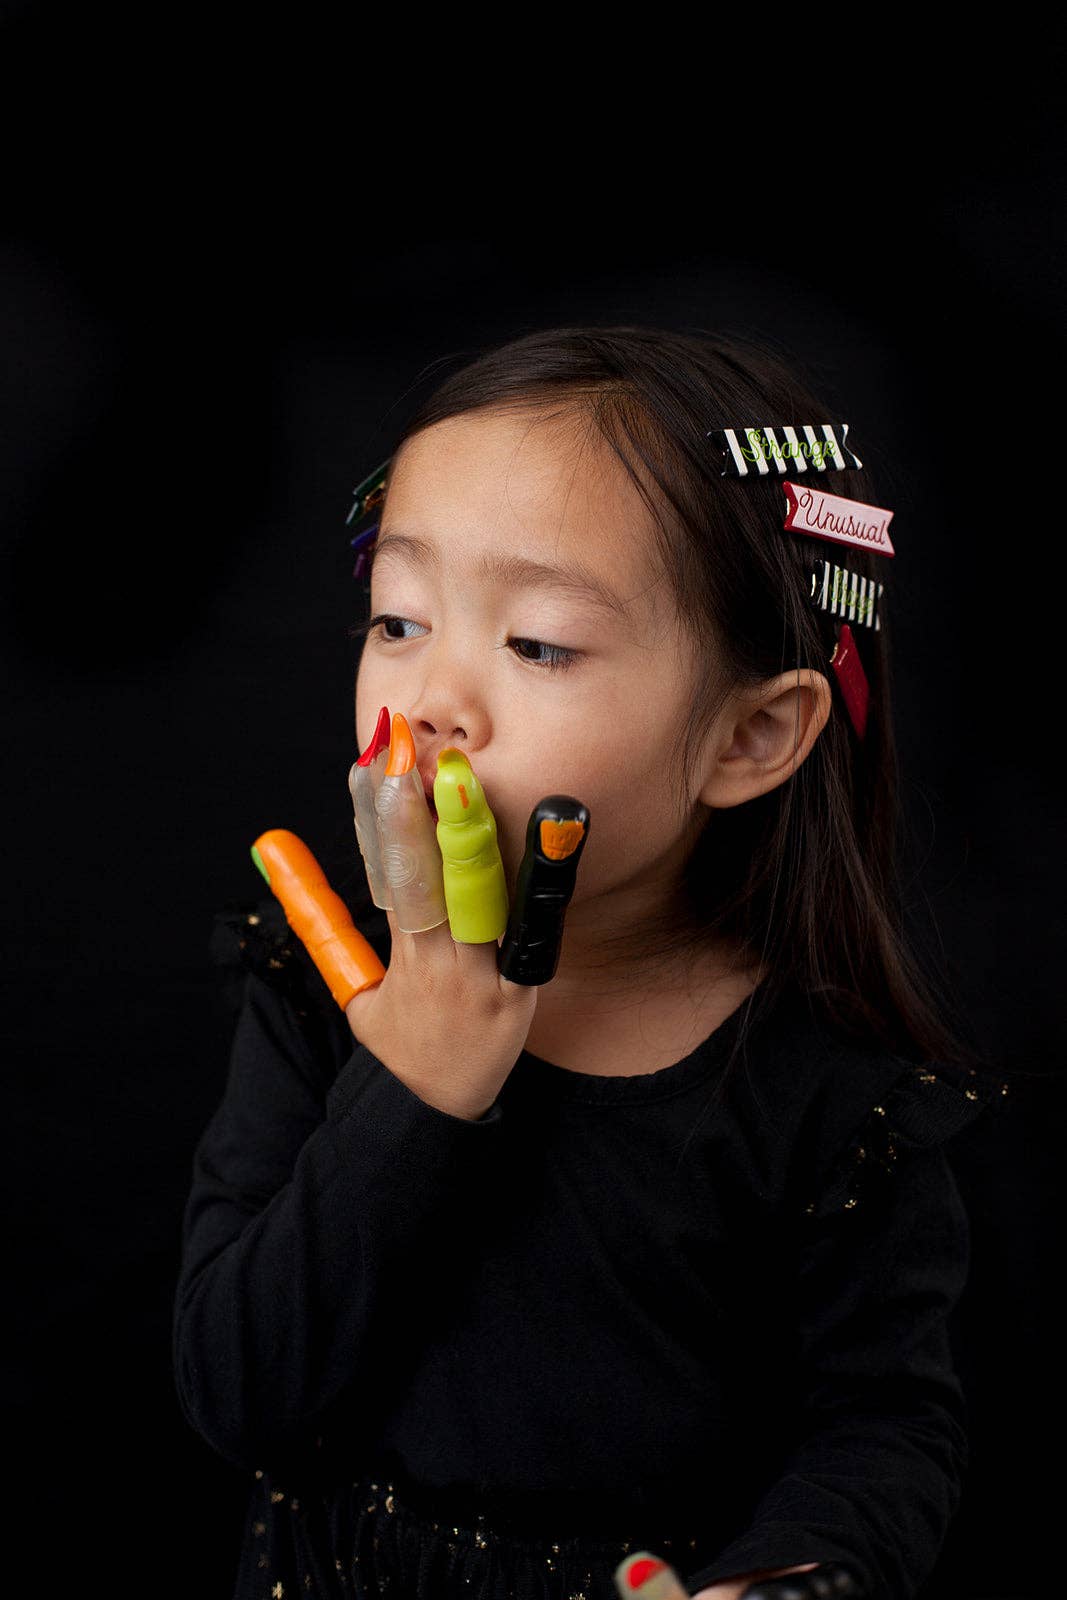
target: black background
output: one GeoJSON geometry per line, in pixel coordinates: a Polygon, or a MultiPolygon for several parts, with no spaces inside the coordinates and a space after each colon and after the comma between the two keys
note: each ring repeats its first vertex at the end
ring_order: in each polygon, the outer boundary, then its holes
{"type": "Polygon", "coordinates": [[[1062,1254],[1062,923],[1049,881],[1059,865],[1062,589],[1058,581],[1064,201],[1053,70],[1009,113],[973,90],[966,131],[846,162],[813,186],[812,150],[848,152],[850,128],[758,156],[712,141],[684,178],[665,146],[645,165],[603,156],[610,128],[586,135],[583,181],[564,197],[565,151],[473,193],[468,166],[408,194],[393,141],[368,137],[321,191],[271,164],[285,129],[269,127],[258,150],[236,125],[208,140],[188,79],[166,93],[177,120],[148,121],[156,79],[139,72],[123,118],[78,67],[90,24],[45,6],[14,5],[3,20],[5,77],[33,76],[42,96],[24,98],[0,245],[4,518],[2,585],[6,828],[9,1303],[8,1448],[26,1493],[12,1543],[48,1558],[47,1594],[90,1577],[108,1592],[228,1598],[246,1483],[191,1432],[178,1410],[170,1369],[170,1316],[192,1149],[223,1089],[230,1021],[206,949],[215,911],[260,892],[248,847],[266,827],[290,826],[340,873],[355,867],[346,774],[353,755],[353,649],[345,630],[358,614],[345,521],[354,485],[384,458],[415,399],[468,355],[530,329],[571,321],[746,329],[786,344],[892,483],[896,708],[911,839],[911,913],[919,946],[946,960],[980,1044],[1021,1077],[1004,1114],[961,1135],[952,1150],[973,1223],[973,1272],[954,1327],[972,1415],[970,1476],[930,1596],[1035,1596],[1060,1565],[1054,1473],[1042,1459],[1061,1369],[1049,1314],[1062,1254]],[[66,49],[57,64],[52,29],[61,19],[66,49]]]}

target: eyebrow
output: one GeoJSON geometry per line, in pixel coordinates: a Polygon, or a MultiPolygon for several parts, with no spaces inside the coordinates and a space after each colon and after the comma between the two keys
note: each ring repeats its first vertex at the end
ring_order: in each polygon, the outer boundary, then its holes
{"type": "MultiPolygon", "coordinates": [[[[490,552],[482,555],[475,569],[477,577],[514,589],[549,589],[591,600],[600,609],[624,619],[630,616],[630,608],[614,590],[595,574],[576,562],[553,566],[506,552],[490,552]]],[[[388,551],[414,566],[436,569],[438,565],[438,551],[429,541],[415,534],[387,531],[376,540],[374,559],[388,551]]]]}

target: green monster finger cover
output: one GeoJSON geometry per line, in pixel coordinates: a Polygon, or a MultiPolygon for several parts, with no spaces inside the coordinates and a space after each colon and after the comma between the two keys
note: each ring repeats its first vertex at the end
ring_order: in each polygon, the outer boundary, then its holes
{"type": "Polygon", "coordinates": [[[509,913],[506,879],[497,841],[497,827],[483,790],[464,752],[452,746],[439,753],[437,775],[434,782],[434,800],[439,819],[436,834],[443,865],[443,887],[451,933],[456,942],[477,944],[497,941],[504,931],[509,913]]]}
{"type": "Polygon", "coordinates": [[[548,983],[555,974],[559,959],[565,912],[575,888],[577,870],[589,828],[589,809],[570,796],[555,794],[543,798],[534,809],[528,821],[526,851],[518,873],[515,897],[505,936],[498,952],[498,971],[516,985],[538,986],[548,983]]]}

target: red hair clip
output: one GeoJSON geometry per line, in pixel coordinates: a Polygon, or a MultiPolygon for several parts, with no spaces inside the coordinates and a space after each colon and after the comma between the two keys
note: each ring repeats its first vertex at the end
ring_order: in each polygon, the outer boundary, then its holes
{"type": "Polygon", "coordinates": [[[852,725],[861,743],[865,737],[869,699],[869,685],[849,623],[843,623],[830,661],[835,673],[852,725]]]}

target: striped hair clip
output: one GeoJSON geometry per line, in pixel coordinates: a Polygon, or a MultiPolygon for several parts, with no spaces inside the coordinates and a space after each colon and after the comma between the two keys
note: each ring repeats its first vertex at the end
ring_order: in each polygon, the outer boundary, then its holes
{"type": "Polygon", "coordinates": [[[819,559],[815,563],[812,571],[810,597],[814,605],[831,615],[876,631],[880,631],[880,619],[877,613],[877,607],[885,585],[855,574],[828,561],[819,559]]]}
{"type": "Polygon", "coordinates": [[[721,475],[742,478],[817,473],[861,469],[863,463],[846,444],[848,423],[755,425],[707,430],[707,436],[720,449],[722,460],[721,475]]]}
{"type": "MultiPolygon", "coordinates": [[[[346,519],[346,526],[359,526],[367,517],[376,513],[384,500],[391,455],[355,488],[353,504],[346,519]]],[[[352,573],[354,579],[364,578],[365,587],[369,587],[366,577],[371,555],[379,530],[379,524],[377,520],[361,528],[350,541],[350,547],[358,556],[352,573]]]]}

